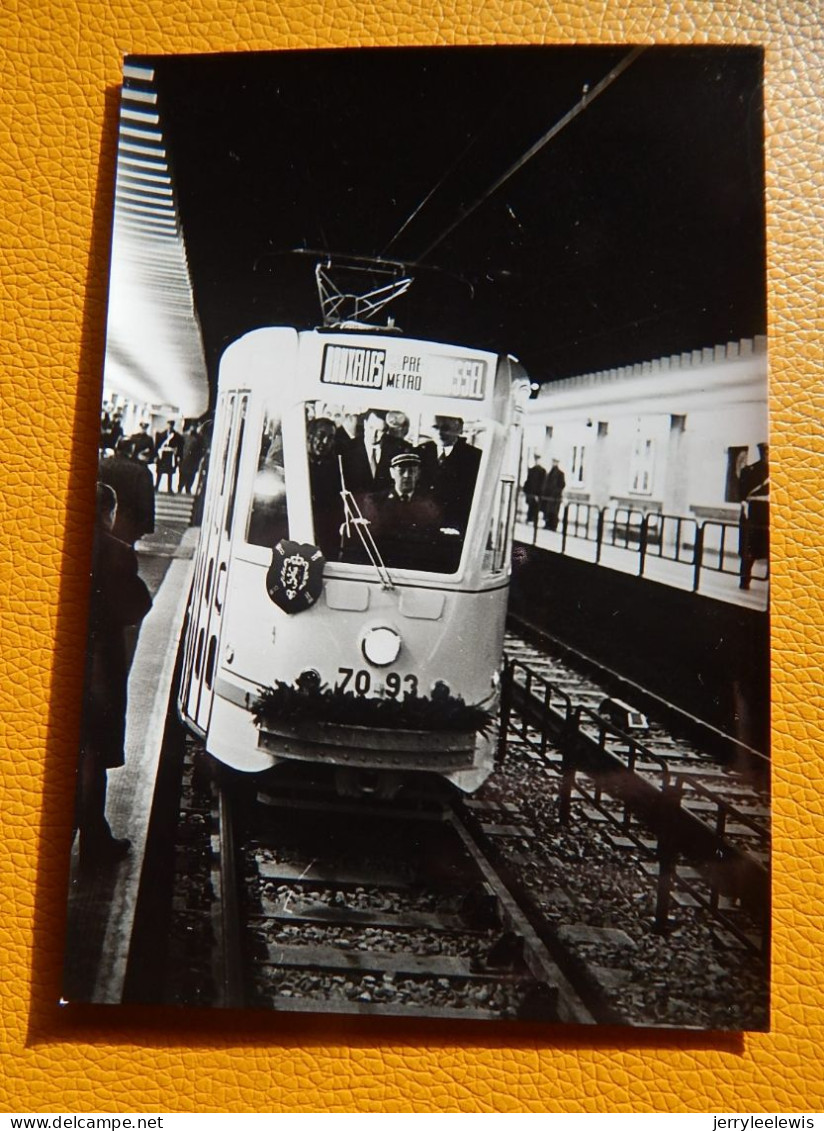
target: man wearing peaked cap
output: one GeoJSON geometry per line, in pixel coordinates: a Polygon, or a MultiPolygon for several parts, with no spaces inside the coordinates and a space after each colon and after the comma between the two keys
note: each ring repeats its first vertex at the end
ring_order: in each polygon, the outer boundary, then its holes
{"type": "Polygon", "coordinates": [[[174,419],[169,419],[166,431],[157,434],[155,439],[156,461],[156,479],[155,488],[159,493],[162,477],[167,476],[167,491],[172,493],[172,478],[178,466],[182,445],[182,437],[177,433],[174,419]]]}
{"type": "Polygon", "coordinates": [[[431,570],[438,569],[436,546],[440,540],[441,514],[431,494],[421,483],[421,459],[417,452],[411,450],[398,453],[391,458],[388,469],[393,484],[389,489],[371,496],[373,533],[387,567],[431,570]]]}
{"type": "Polygon", "coordinates": [[[390,474],[393,484],[392,492],[403,501],[409,501],[415,494],[420,481],[421,463],[420,457],[413,451],[396,454],[390,461],[390,474]]]}

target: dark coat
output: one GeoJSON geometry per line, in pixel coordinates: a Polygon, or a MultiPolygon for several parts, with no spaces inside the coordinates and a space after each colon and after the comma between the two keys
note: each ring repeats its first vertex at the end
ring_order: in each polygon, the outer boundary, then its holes
{"type": "Polygon", "coordinates": [[[739,527],[739,552],[742,557],[753,561],[767,558],[769,554],[769,470],[767,461],[759,459],[756,463],[744,467],[741,472],[739,481],[742,504],[739,527]]]}
{"type": "Polygon", "coordinates": [[[318,461],[309,460],[310,485],[316,542],[327,561],[337,561],[340,555],[341,545],[341,527],[344,515],[341,491],[340,471],[337,455],[318,461]]]}
{"type": "Polygon", "coordinates": [[[366,447],[361,436],[344,445],[341,455],[346,486],[353,494],[360,497],[390,489],[392,481],[389,468],[392,458],[399,453],[411,450],[411,445],[407,442],[385,434],[380,444],[380,457],[373,477],[366,447]]]}
{"type": "Polygon", "coordinates": [[[550,500],[560,503],[565,487],[566,482],[564,473],[557,467],[553,466],[546,474],[542,490],[543,496],[550,500]]]}
{"type": "Polygon", "coordinates": [[[529,496],[537,497],[542,494],[546,475],[546,470],[539,464],[535,464],[528,470],[523,487],[524,495],[529,496]]]}
{"type": "Polygon", "coordinates": [[[546,526],[552,530],[556,530],[561,507],[563,494],[566,482],[564,473],[557,466],[552,466],[545,477],[542,493],[543,499],[542,503],[546,526]]]}
{"type": "Polygon", "coordinates": [[[421,484],[424,489],[429,489],[442,514],[444,525],[456,528],[463,534],[468,522],[481,456],[480,450],[470,445],[462,437],[457,439],[450,453],[442,463],[438,463],[438,447],[434,441],[428,441],[416,449],[421,458],[421,484]]]}
{"type": "Polygon", "coordinates": [[[128,665],[124,628],[139,624],[151,608],[152,602],[148,589],[138,574],[137,556],[134,549],[105,531],[98,530],[93,554],[88,651],[84,697],[83,746],[105,768],[121,766],[125,759],[124,747],[127,699],[128,665]]]}
{"type": "Polygon", "coordinates": [[[367,510],[372,523],[372,533],[384,562],[388,567],[442,571],[441,536],[441,512],[430,492],[418,489],[408,501],[403,500],[393,487],[371,497],[367,510]]]}
{"type": "Polygon", "coordinates": [[[155,446],[157,466],[157,472],[162,473],[175,470],[179,462],[183,444],[182,436],[174,430],[156,433],[155,446]]]}
{"type": "Polygon", "coordinates": [[[186,432],[182,437],[179,450],[180,458],[180,474],[185,481],[191,483],[198,469],[204,450],[203,439],[195,432],[186,432]]]}
{"type": "Polygon", "coordinates": [[[141,452],[149,452],[151,458],[145,462],[153,462],[155,451],[155,444],[148,432],[140,431],[131,435],[128,440],[130,447],[131,454],[135,459],[141,452]]]}
{"type": "Polygon", "coordinates": [[[98,478],[113,489],[117,497],[117,511],[113,535],[131,546],[145,534],[153,533],[155,528],[155,496],[152,475],[146,465],[124,455],[117,455],[100,460],[98,478]]]}

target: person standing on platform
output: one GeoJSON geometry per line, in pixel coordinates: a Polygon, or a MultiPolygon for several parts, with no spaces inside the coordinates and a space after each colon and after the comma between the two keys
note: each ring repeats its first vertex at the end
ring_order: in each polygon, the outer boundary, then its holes
{"type": "Polygon", "coordinates": [[[560,467],[559,460],[553,459],[551,463],[551,467],[546,476],[543,489],[543,500],[544,522],[545,529],[556,531],[558,526],[560,510],[565,486],[565,476],[560,467]]]}
{"type": "Polygon", "coordinates": [[[739,481],[741,504],[739,523],[740,588],[747,591],[750,587],[754,562],[769,558],[769,445],[761,442],[758,446],[759,458],[755,463],[742,468],[739,481]]]}
{"type": "Polygon", "coordinates": [[[102,455],[109,451],[114,451],[118,442],[123,436],[122,420],[121,413],[116,413],[111,419],[108,413],[104,411],[101,417],[101,429],[100,450],[102,455]]]}
{"type": "Polygon", "coordinates": [[[176,430],[174,420],[168,420],[166,432],[156,434],[155,438],[156,460],[156,491],[159,491],[163,476],[167,477],[168,485],[167,490],[169,494],[173,492],[173,477],[178,466],[182,444],[182,438],[176,430]]]}
{"type": "Polygon", "coordinates": [[[99,480],[113,489],[118,501],[116,519],[112,534],[131,547],[143,536],[155,532],[155,496],[151,473],[146,465],[128,454],[132,449],[130,440],[120,439],[113,455],[100,460],[98,475],[99,480]]]}
{"type": "Polygon", "coordinates": [[[139,431],[129,436],[130,453],[134,459],[142,458],[143,462],[148,463],[153,462],[155,449],[154,442],[148,432],[149,424],[147,421],[142,421],[139,426],[139,431]],[[148,452],[148,458],[143,454],[148,452]]]}
{"type": "Polygon", "coordinates": [[[540,457],[536,455],[533,466],[528,471],[523,486],[523,490],[527,505],[527,511],[526,522],[533,524],[537,522],[541,507],[541,498],[547,473],[541,464],[540,457]]]}
{"type": "Polygon", "coordinates": [[[77,819],[81,869],[88,870],[120,860],[129,852],[131,841],[113,836],[105,815],[108,770],[124,764],[129,659],[125,634],[127,627],[139,625],[150,609],[152,602],[148,589],[138,574],[137,556],[134,549],[112,535],[117,509],[116,495],[110,486],[98,482],[96,492],[96,528],[93,554],[88,646],[77,792],[77,819]]]}
{"type": "Polygon", "coordinates": [[[178,493],[184,493],[190,494],[200,463],[203,453],[203,442],[194,424],[190,424],[182,438],[180,455],[178,493]]]}

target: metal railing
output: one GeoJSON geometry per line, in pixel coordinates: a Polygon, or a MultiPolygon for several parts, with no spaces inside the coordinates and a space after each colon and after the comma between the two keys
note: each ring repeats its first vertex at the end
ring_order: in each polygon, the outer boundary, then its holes
{"type": "Polygon", "coordinates": [[[521,659],[507,658],[503,674],[498,756],[503,759],[511,736],[519,739],[561,779],[558,788],[558,819],[561,827],[572,824],[575,797],[599,812],[602,820],[632,842],[654,865],[650,874],[656,885],[654,923],[660,932],[671,930],[673,897],[679,889],[748,948],[766,957],[769,949],[769,822],[751,815],[700,781],[701,766],[692,771],[670,765],[665,757],[623,730],[599,713],[580,703],[521,659]],[[746,910],[754,932],[748,934],[725,907],[725,899],[746,910]],[[700,872],[700,882],[691,881],[683,863],[692,859],[700,872]],[[551,749],[561,754],[560,763],[547,757],[551,749]],[[749,843],[739,843],[741,833],[750,838],[749,843]],[[693,812],[697,808],[709,809],[709,814],[693,812]]]}
{"type": "MultiPolygon", "coordinates": [[[[564,505],[560,520],[560,553],[567,553],[570,538],[594,544],[594,558],[596,565],[601,562],[605,546],[637,554],[637,576],[644,577],[648,558],[655,558],[680,564],[692,570],[692,591],[698,592],[702,572],[707,571],[737,577],[741,571],[738,550],[739,529],[737,524],[716,520],[699,520],[693,517],[612,505],[602,507],[572,499],[564,505]]],[[[766,582],[770,577],[767,562],[753,572],[753,580],[766,582]]],[[[539,509],[532,524],[532,544],[537,544],[541,513],[539,509]]]]}

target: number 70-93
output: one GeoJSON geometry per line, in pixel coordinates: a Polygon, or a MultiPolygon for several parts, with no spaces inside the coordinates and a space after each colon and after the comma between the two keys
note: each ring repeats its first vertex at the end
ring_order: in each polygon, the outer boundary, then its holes
{"type": "MultiPolygon", "coordinates": [[[[372,675],[368,670],[339,667],[339,678],[335,686],[335,691],[341,693],[348,691],[353,691],[360,696],[366,696],[372,689],[372,675]]],[[[398,673],[389,671],[385,676],[384,691],[388,698],[395,699],[402,693],[416,696],[418,691],[418,678],[413,673],[402,676],[398,673]]]]}

